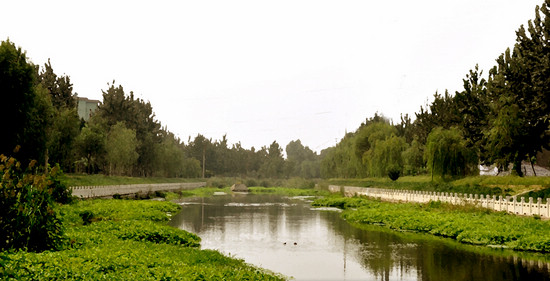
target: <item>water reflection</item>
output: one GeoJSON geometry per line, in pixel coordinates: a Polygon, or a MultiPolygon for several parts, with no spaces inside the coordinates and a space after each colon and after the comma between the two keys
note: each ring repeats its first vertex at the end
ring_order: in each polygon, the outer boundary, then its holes
{"type": "Polygon", "coordinates": [[[188,199],[181,212],[173,218],[172,225],[197,233],[202,239],[202,248],[217,249],[225,253],[244,259],[248,262],[302,280],[490,280],[550,280],[549,256],[523,254],[523,256],[501,250],[489,250],[478,247],[469,247],[444,239],[432,239],[425,235],[407,234],[398,234],[376,227],[358,228],[341,219],[338,212],[313,210],[302,200],[294,200],[277,196],[261,195],[238,195],[234,196],[219,196],[203,199],[188,199]]]}

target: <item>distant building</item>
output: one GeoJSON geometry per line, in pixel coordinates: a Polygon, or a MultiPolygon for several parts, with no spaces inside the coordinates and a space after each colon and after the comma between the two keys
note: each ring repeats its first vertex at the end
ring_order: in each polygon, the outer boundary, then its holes
{"type": "Polygon", "coordinates": [[[93,100],[86,98],[82,97],[78,97],[78,116],[86,121],[88,121],[92,115],[98,108],[100,101],[98,100],[93,100]]]}

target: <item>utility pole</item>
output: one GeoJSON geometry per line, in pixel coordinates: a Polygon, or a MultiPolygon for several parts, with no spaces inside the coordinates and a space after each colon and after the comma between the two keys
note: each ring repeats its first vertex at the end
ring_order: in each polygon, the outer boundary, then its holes
{"type": "Polygon", "coordinates": [[[205,176],[205,154],[206,146],[206,142],[204,142],[203,147],[203,151],[202,168],[202,177],[204,180],[205,176]]]}

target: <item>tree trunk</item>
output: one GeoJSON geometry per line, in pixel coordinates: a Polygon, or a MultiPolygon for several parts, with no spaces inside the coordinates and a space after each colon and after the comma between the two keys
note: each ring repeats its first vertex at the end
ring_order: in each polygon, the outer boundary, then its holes
{"type": "Polygon", "coordinates": [[[521,160],[515,160],[513,164],[513,169],[519,177],[523,177],[524,176],[521,165],[521,160]]]}
{"type": "Polygon", "coordinates": [[[532,157],[529,157],[529,159],[533,173],[536,178],[536,175],[537,177],[536,172],[534,168],[534,164],[532,160],[532,157]]]}

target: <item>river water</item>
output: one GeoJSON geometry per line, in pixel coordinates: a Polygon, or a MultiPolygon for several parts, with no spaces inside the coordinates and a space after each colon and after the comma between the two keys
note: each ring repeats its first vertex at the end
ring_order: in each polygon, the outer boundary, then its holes
{"type": "Polygon", "coordinates": [[[373,226],[363,229],[351,225],[342,219],[338,211],[311,208],[307,198],[290,198],[272,195],[235,194],[202,198],[190,198],[181,202],[182,210],[172,218],[171,225],[198,234],[202,239],[202,249],[215,249],[231,256],[243,259],[248,263],[300,280],[443,280],[447,281],[462,280],[550,280],[550,255],[518,253],[510,251],[462,245],[448,239],[438,239],[427,235],[399,233],[389,231],[382,227],[373,226]]]}

